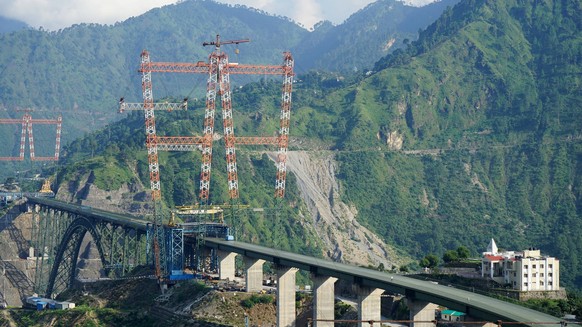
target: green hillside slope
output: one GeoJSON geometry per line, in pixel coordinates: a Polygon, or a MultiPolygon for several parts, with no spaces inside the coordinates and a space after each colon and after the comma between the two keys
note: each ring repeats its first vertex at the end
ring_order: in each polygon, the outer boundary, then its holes
{"type": "MultiPolygon", "coordinates": [[[[519,250],[533,245],[562,260],[561,278],[563,285],[581,287],[582,215],[582,155],[581,132],[582,6],[577,1],[557,0],[540,2],[467,0],[449,10],[405,50],[400,50],[378,62],[374,73],[349,86],[328,74],[299,75],[295,91],[292,137],[309,138],[309,147],[326,145],[337,152],[342,199],[357,208],[359,221],[404,251],[419,258],[429,253],[441,254],[464,244],[476,257],[493,237],[502,248],[519,250]]],[[[276,130],[277,117],[265,112],[276,112],[278,84],[264,81],[246,86],[235,93],[238,135],[269,134],[276,130]]],[[[169,205],[178,204],[194,195],[199,168],[183,169],[200,160],[197,156],[165,157],[161,185],[166,185],[165,200],[169,205]]],[[[72,162],[76,150],[98,148],[111,156],[129,156],[127,145],[140,147],[143,141],[135,138],[132,126],[138,126],[139,118],[115,125],[109,133],[111,140],[91,140],[91,136],[73,144],[68,150],[72,162]],[[116,148],[107,149],[117,139],[116,148]]],[[[241,177],[249,195],[244,201],[269,206],[270,183],[263,173],[273,169],[267,158],[242,159],[241,177]]],[[[167,120],[160,130],[169,135],[194,135],[201,125],[202,103],[193,112],[167,120]]],[[[286,233],[300,236],[301,224],[292,223],[294,218],[279,226],[270,219],[266,225],[249,223],[249,228],[264,226],[259,235],[276,240],[286,233]],[[270,232],[275,226],[282,229],[280,234],[270,232]]],[[[286,208],[292,217],[302,217],[300,210],[292,213],[301,201],[295,197],[292,178],[286,208]]],[[[224,180],[213,177],[214,202],[225,201],[224,180]]],[[[141,148],[137,168],[143,183],[147,183],[145,157],[141,148]]],[[[299,239],[290,237],[289,246],[299,239]]],[[[225,167],[218,161],[213,167],[225,167]]]]}
{"type": "Polygon", "coordinates": [[[432,3],[423,7],[414,7],[397,0],[380,0],[372,3],[352,15],[344,22],[337,26],[332,26],[330,22],[321,22],[315,26],[314,31],[306,36],[294,49],[296,56],[301,59],[300,65],[302,69],[322,69],[345,73],[369,69],[375,61],[396,49],[406,47],[405,43],[417,39],[419,30],[424,29],[438,18],[447,7],[456,4],[460,0],[445,0],[432,3]]]}
{"type": "Polygon", "coordinates": [[[441,18],[422,33],[418,42],[385,58],[376,65],[377,72],[360,83],[333,95],[346,106],[348,119],[338,118],[338,126],[346,126],[346,138],[338,140],[337,147],[347,151],[337,156],[341,162],[340,176],[344,182],[344,196],[359,208],[359,217],[380,234],[418,255],[434,252],[438,254],[461,245],[468,245],[475,255],[483,250],[492,236],[504,248],[516,250],[534,245],[562,260],[562,283],[581,287],[582,214],[582,106],[582,5],[577,1],[496,1],[468,0],[445,12],[441,18]],[[388,135],[401,139],[402,150],[392,151],[396,146],[387,145],[388,135]]]}
{"type": "MultiPolygon", "coordinates": [[[[152,61],[196,62],[206,61],[211,50],[202,46],[203,42],[213,41],[216,34],[221,34],[223,40],[250,38],[252,43],[239,45],[240,54],[235,54],[235,46],[225,46],[224,50],[230,55],[230,61],[253,64],[281,64],[282,52],[290,50],[296,53],[296,71],[304,72],[310,69],[328,69],[356,65],[368,67],[396,46],[382,50],[381,44],[394,37],[400,45],[404,38],[416,39],[418,30],[435,20],[445,7],[445,3],[452,3],[457,0],[447,0],[441,4],[420,8],[398,5],[399,10],[388,10],[394,4],[392,0],[376,3],[378,15],[369,15],[370,10],[357,13],[343,24],[311,33],[285,17],[275,16],[244,6],[231,6],[208,0],[189,0],[151,10],[144,14],[109,26],[94,24],[78,24],[56,31],[26,29],[0,34],[0,72],[0,109],[7,111],[2,117],[20,118],[21,114],[14,109],[35,108],[35,117],[52,118],[62,112],[64,120],[63,141],[68,142],[117,119],[115,109],[117,100],[123,96],[129,101],[141,99],[140,77],[138,73],[140,54],[144,48],[150,51],[152,61]],[[355,37],[359,43],[378,46],[373,53],[365,49],[352,53],[346,45],[355,37]],[[366,24],[380,26],[374,33],[365,33],[366,24]],[[391,35],[381,35],[387,26],[391,35]]],[[[156,74],[154,82],[154,98],[159,99],[167,96],[201,98],[205,93],[205,76],[188,76],[173,74],[156,74]]],[[[19,134],[1,128],[0,136],[9,138],[12,134],[17,145],[19,134]]],[[[240,85],[253,81],[249,76],[233,79],[233,84],[240,85]]]]}
{"type": "MultiPolygon", "coordinates": [[[[582,92],[582,3],[572,0],[521,1],[464,0],[448,11],[421,34],[419,40],[379,61],[372,73],[342,80],[331,74],[314,73],[298,76],[295,86],[291,136],[300,140],[293,147],[316,151],[325,148],[335,151],[342,199],[357,208],[358,221],[407,253],[420,258],[429,253],[440,255],[461,245],[467,246],[475,257],[483,251],[492,237],[501,248],[517,250],[533,246],[560,259],[562,286],[582,288],[582,92]]],[[[97,171],[95,182],[102,189],[123,181],[138,179],[147,186],[147,161],[143,147],[142,117],[136,115],[77,141],[66,147],[64,164],[78,164],[64,168],[62,179],[74,181],[78,172],[97,171]]],[[[306,252],[318,250],[316,237],[302,235],[307,215],[290,175],[288,196],[277,216],[250,217],[241,223],[249,240],[259,234],[267,244],[286,243],[283,247],[306,252]]],[[[233,95],[238,135],[271,135],[277,129],[280,84],[264,80],[236,89],[233,95]]],[[[163,197],[168,206],[183,204],[195,196],[200,158],[194,153],[170,155],[161,157],[163,197]]],[[[268,207],[274,206],[271,196],[274,168],[267,158],[250,152],[240,152],[242,203],[268,207]]],[[[200,135],[204,102],[196,101],[189,112],[159,119],[159,133],[166,135],[200,135]]],[[[226,201],[224,173],[212,178],[212,202],[226,201]]],[[[213,165],[219,172],[225,166],[221,154],[216,154],[213,165]]]]}

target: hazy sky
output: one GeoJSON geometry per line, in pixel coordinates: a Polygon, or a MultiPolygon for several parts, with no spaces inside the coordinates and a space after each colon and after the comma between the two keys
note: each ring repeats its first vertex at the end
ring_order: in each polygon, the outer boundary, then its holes
{"type": "MultiPolygon", "coordinates": [[[[78,23],[93,23],[110,24],[127,19],[132,16],[138,16],[153,8],[175,3],[177,0],[0,0],[0,16],[21,20],[35,28],[42,27],[49,30],[56,30],[78,23]]],[[[233,4],[241,4],[263,10],[270,13],[289,17],[309,28],[321,20],[329,20],[336,24],[341,23],[353,13],[376,0],[239,0],[219,0],[218,2],[233,4]]],[[[422,5],[436,0],[406,0],[405,2],[417,5],[422,5]]]]}

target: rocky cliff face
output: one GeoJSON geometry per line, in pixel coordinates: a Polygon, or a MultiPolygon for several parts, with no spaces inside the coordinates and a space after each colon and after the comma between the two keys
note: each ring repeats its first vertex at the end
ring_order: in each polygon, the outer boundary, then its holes
{"type": "Polygon", "coordinates": [[[289,153],[287,164],[289,171],[296,176],[301,195],[311,213],[313,226],[325,244],[328,257],[333,260],[360,265],[371,265],[376,267],[381,264],[387,269],[393,266],[398,266],[407,260],[397,256],[393,248],[386,244],[372,232],[357,222],[357,209],[352,206],[341,201],[340,196],[340,187],[335,177],[337,167],[333,152],[314,152],[294,151],[289,153]]]}
{"type": "Polygon", "coordinates": [[[18,205],[16,205],[4,215],[0,217],[0,246],[2,250],[0,254],[0,297],[9,306],[22,306],[22,299],[33,294],[34,275],[36,266],[36,261],[30,255],[29,250],[32,226],[32,215],[29,213],[21,213],[18,205]]]}
{"type": "Polygon", "coordinates": [[[85,176],[80,176],[79,180],[70,182],[65,185],[61,185],[56,194],[57,199],[73,203],[77,203],[109,211],[121,213],[127,213],[138,216],[142,216],[146,214],[151,213],[153,209],[150,202],[149,193],[143,185],[135,183],[131,184],[124,184],[117,190],[104,191],[93,185],[94,177],[91,173],[85,176]]]}

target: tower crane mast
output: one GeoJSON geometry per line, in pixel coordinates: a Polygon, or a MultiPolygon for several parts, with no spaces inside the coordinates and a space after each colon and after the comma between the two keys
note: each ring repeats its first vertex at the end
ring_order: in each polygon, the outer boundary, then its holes
{"type": "Polygon", "coordinates": [[[174,260],[170,258],[164,258],[165,250],[161,247],[165,245],[161,217],[161,193],[158,151],[191,151],[202,149],[199,200],[203,203],[209,203],[210,183],[216,101],[216,97],[220,95],[227,168],[229,197],[233,200],[239,197],[236,155],[236,145],[274,145],[278,147],[277,164],[277,173],[275,187],[275,197],[282,198],[285,192],[286,160],[288,142],[294,62],[290,52],[284,52],[284,65],[245,65],[229,63],[227,54],[220,50],[222,45],[248,43],[249,39],[232,40],[222,41],[218,34],[215,41],[202,43],[203,46],[215,46],[214,51],[209,55],[208,62],[185,63],[175,62],[151,62],[148,50],[143,50],[141,54],[141,66],[143,103],[127,103],[121,98],[119,108],[120,112],[127,110],[144,110],[151,193],[154,204],[153,247],[157,278],[162,278],[160,267],[165,266],[165,260],[174,260]],[[250,74],[283,75],[283,86],[279,133],[277,137],[235,137],[232,104],[232,96],[230,84],[230,74],[250,74]],[[202,136],[158,136],[156,131],[154,111],[164,109],[168,110],[187,109],[187,99],[182,103],[154,103],[152,87],[152,76],[153,72],[174,73],[188,73],[207,74],[207,84],[205,110],[202,136]]]}
{"type": "Polygon", "coordinates": [[[0,119],[0,124],[21,124],[21,131],[19,153],[19,157],[0,157],[0,161],[22,161],[24,160],[26,145],[26,137],[28,136],[29,149],[31,161],[58,161],[59,158],[62,126],[62,116],[60,115],[55,119],[33,119],[31,113],[32,109],[24,109],[25,113],[21,119],[0,119]],[[40,157],[35,155],[35,146],[33,134],[33,124],[56,125],[55,153],[54,156],[48,156],[40,157]]]}
{"type": "Polygon", "coordinates": [[[198,148],[202,149],[199,199],[205,203],[209,200],[211,168],[216,101],[217,95],[221,97],[223,123],[228,179],[229,195],[232,200],[238,198],[238,182],[235,145],[276,145],[278,149],[276,166],[277,172],[275,187],[275,197],[282,198],[285,192],[286,168],[287,151],[288,147],[294,61],[290,53],[285,51],[283,65],[257,65],[233,64],[228,62],[228,56],[220,50],[222,45],[246,43],[249,39],[232,40],[222,41],[218,34],[215,41],[203,43],[203,46],[215,46],[214,50],[209,56],[208,63],[202,62],[191,63],[175,62],[150,62],[147,49],[142,52],[142,62],[140,70],[142,74],[142,84],[144,99],[143,105],[120,102],[120,111],[127,110],[144,110],[146,121],[146,143],[150,165],[150,173],[152,189],[157,194],[159,190],[159,165],[157,161],[157,150],[178,151],[192,151],[198,148]],[[155,72],[166,73],[181,73],[208,74],[203,136],[190,136],[164,137],[156,136],[154,110],[165,108],[170,111],[181,106],[177,104],[153,104],[151,74],[155,72]],[[232,96],[230,88],[230,74],[237,74],[283,75],[282,97],[279,130],[277,137],[235,137],[234,132],[234,124],[232,114],[232,96]]]}

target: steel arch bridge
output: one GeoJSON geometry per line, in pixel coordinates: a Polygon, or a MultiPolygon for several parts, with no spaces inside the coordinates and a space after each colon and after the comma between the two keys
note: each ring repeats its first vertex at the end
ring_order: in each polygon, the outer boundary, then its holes
{"type": "MultiPolygon", "coordinates": [[[[33,215],[33,246],[37,249],[44,249],[37,254],[37,270],[35,284],[38,293],[50,296],[61,292],[70,287],[75,279],[78,255],[84,238],[88,232],[96,244],[103,269],[112,277],[121,276],[135,266],[144,263],[152,264],[153,256],[148,246],[148,234],[153,237],[151,225],[147,221],[84,206],[43,198],[28,197],[26,206],[33,215]]],[[[307,271],[316,276],[324,276],[342,279],[365,288],[385,290],[394,294],[402,294],[415,301],[439,304],[484,320],[532,326],[553,326],[561,323],[560,319],[517,305],[476,293],[406,277],[297,254],[247,243],[229,240],[216,236],[203,239],[205,250],[233,254],[239,254],[251,259],[271,262],[282,267],[307,271]]],[[[168,249],[172,248],[171,243],[176,243],[176,247],[185,249],[200,241],[197,234],[189,230],[186,237],[173,238],[179,234],[185,235],[186,230],[174,229],[177,233],[167,234],[168,249]]],[[[183,263],[184,255],[173,258],[174,253],[169,249],[165,263],[170,270],[175,265],[174,259],[183,263]]],[[[295,301],[291,301],[291,305],[295,305],[295,301]]],[[[197,260],[205,258],[201,256],[197,260]]]]}
{"type": "Polygon", "coordinates": [[[148,225],[146,221],[133,220],[126,217],[121,218],[111,213],[107,216],[94,212],[93,208],[81,206],[64,204],[57,206],[28,199],[27,209],[32,215],[32,238],[31,245],[35,250],[34,256],[36,260],[35,283],[35,292],[51,297],[62,292],[72,286],[77,276],[79,255],[82,245],[90,240],[85,236],[90,236],[98,252],[103,272],[108,277],[116,278],[124,275],[136,266],[145,264],[147,260],[146,250],[148,225]]]}

